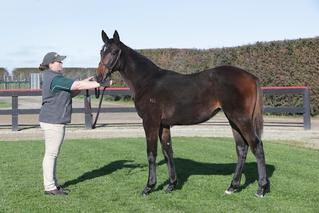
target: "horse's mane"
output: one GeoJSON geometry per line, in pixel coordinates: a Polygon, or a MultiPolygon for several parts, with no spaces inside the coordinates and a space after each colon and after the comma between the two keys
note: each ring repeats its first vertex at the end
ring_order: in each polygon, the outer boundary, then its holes
{"type": "Polygon", "coordinates": [[[122,43],[121,45],[122,49],[124,49],[126,53],[128,53],[130,57],[132,57],[133,60],[144,64],[148,67],[152,68],[152,70],[161,70],[161,68],[154,63],[149,59],[137,51],[127,46],[122,43]]]}
{"type": "Polygon", "coordinates": [[[167,73],[167,74],[176,75],[181,75],[190,77],[194,77],[200,74],[201,73],[197,70],[195,70],[191,73],[184,74],[171,70],[163,69],[158,66],[153,62],[145,56],[138,52],[138,51],[131,48],[122,43],[121,44],[121,49],[123,49],[133,60],[137,62],[137,64],[143,64],[144,67],[145,65],[144,69],[140,70],[140,72],[147,71],[145,72],[158,71],[163,71],[167,73]]]}

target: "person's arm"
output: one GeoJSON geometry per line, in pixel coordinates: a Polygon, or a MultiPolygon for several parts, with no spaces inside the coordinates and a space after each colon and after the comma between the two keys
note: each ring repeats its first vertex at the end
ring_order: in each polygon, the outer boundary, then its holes
{"type": "Polygon", "coordinates": [[[94,77],[89,77],[89,78],[79,81],[74,81],[70,89],[71,91],[78,90],[92,89],[95,88],[100,87],[100,84],[94,80],[94,77]]]}
{"type": "Polygon", "coordinates": [[[93,88],[100,87],[100,84],[95,81],[94,82],[94,77],[90,77],[81,81],[75,81],[71,79],[67,78],[63,76],[56,76],[52,81],[51,85],[50,87],[52,92],[65,91],[70,92],[72,97],[73,97],[80,93],[81,90],[89,89],[93,88]]]}
{"type": "Polygon", "coordinates": [[[71,90],[70,93],[71,91],[71,96],[72,98],[78,95],[81,91],[82,90],[71,90]]]}

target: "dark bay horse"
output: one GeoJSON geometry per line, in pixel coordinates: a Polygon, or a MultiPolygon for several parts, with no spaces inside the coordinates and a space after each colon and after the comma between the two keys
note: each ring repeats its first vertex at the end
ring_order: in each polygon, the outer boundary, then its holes
{"type": "Polygon", "coordinates": [[[177,178],[174,163],[170,128],[175,125],[190,125],[205,122],[222,109],[230,123],[236,144],[236,149],[238,160],[234,175],[230,185],[224,193],[231,194],[239,190],[242,172],[249,146],[256,158],[259,178],[257,196],[262,198],[269,189],[269,181],[266,174],[266,167],[263,146],[261,139],[261,135],[263,127],[263,107],[261,90],[257,77],[242,69],[230,66],[222,66],[187,75],[180,74],[169,70],[161,69],[148,59],[127,46],[120,41],[119,35],[116,30],[111,40],[103,30],[102,33],[103,47],[100,53],[101,59],[97,72],[97,80],[102,81],[114,71],[119,71],[121,75],[134,94],[134,101],[138,115],[142,118],[147,142],[147,155],[149,166],[148,183],[141,194],[146,195],[153,190],[156,184],[156,167],[157,145],[158,137],[160,140],[163,154],[167,163],[169,174],[169,182],[166,192],[172,191],[177,186],[177,178]]]}

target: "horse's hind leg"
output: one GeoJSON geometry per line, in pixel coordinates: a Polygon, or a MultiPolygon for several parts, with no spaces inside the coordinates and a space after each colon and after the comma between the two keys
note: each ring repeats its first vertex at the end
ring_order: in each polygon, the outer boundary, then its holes
{"type": "Polygon", "coordinates": [[[262,197],[266,194],[265,193],[269,192],[270,188],[270,183],[267,177],[266,172],[266,168],[265,157],[263,148],[263,144],[261,140],[256,136],[254,137],[253,137],[256,141],[256,145],[255,147],[251,147],[251,149],[256,158],[257,162],[257,163],[259,178],[258,184],[259,186],[257,191],[256,194],[257,197],[262,197]]]}
{"type": "Polygon", "coordinates": [[[234,129],[232,129],[236,145],[236,150],[238,159],[234,175],[231,183],[227,190],[224,192],[227,194],[231,194],[239,190],[242,173],[248,150],[248,146],[238,131],[233,128],[234,129]]]}
{"type": "Polygon", "coordinates": [[[270,185],[269,187],[269,182],[267,178],[266,171],[266,166],[264,153],[262,141],[259,139],[253,126],[253,124],[251,120],[248,116],[246,118],[242,116],[240,120],[235,118],[237,118],[240,116],[232,116],[228,115],[225,113],[230,122],[231,126],[240,132],[246,142],[249,146],[256,158],[259,178],[258,183],[259,186],[257,191],[256,196],[261,197],[263,197],[266,192],[268,192],[270,185]]]}
{"type": "Polygon", "coordinates": [[[252,151],[256,158],[258,170],[259,179],[258,182],[258,187],[259,185],[256,195],[257,196],[262,198],[269,189],[269,182],[267,178],[266,171],[266,166],[264,153],[263,146],[262,142],[255,133],[251,125],[247,124],[248,128],[244,128],[243,132],[242,130],[241,132],[243,136],[248,143],[250,147],[251,151],[252,151]]]}
{"type": "Polygon", "coordinates": [[[177,184],[177,179],[174,162],[173,157],[172,143],[171,138],[170,131],[170,127],[168,126],[165,127],[161,126],[160,129],[159,133],[159,137],[161,142],[162,150],[164,157],[168,167],[169,179],[169,183],[166,190],[164,191],[169,192],[170,192],[174,189],[177,184]]]}

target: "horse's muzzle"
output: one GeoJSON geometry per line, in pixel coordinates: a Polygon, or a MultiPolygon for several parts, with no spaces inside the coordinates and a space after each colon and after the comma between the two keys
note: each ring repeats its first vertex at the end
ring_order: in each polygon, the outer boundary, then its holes
{"type": "Polygon", "coordinates": [[[104,75],[106,72],[106,68],[104,64],[100,63],[99,64],[99,65],[96,71],[96,78],[97,82],[101,82],[103,79],[104,75]]]}

